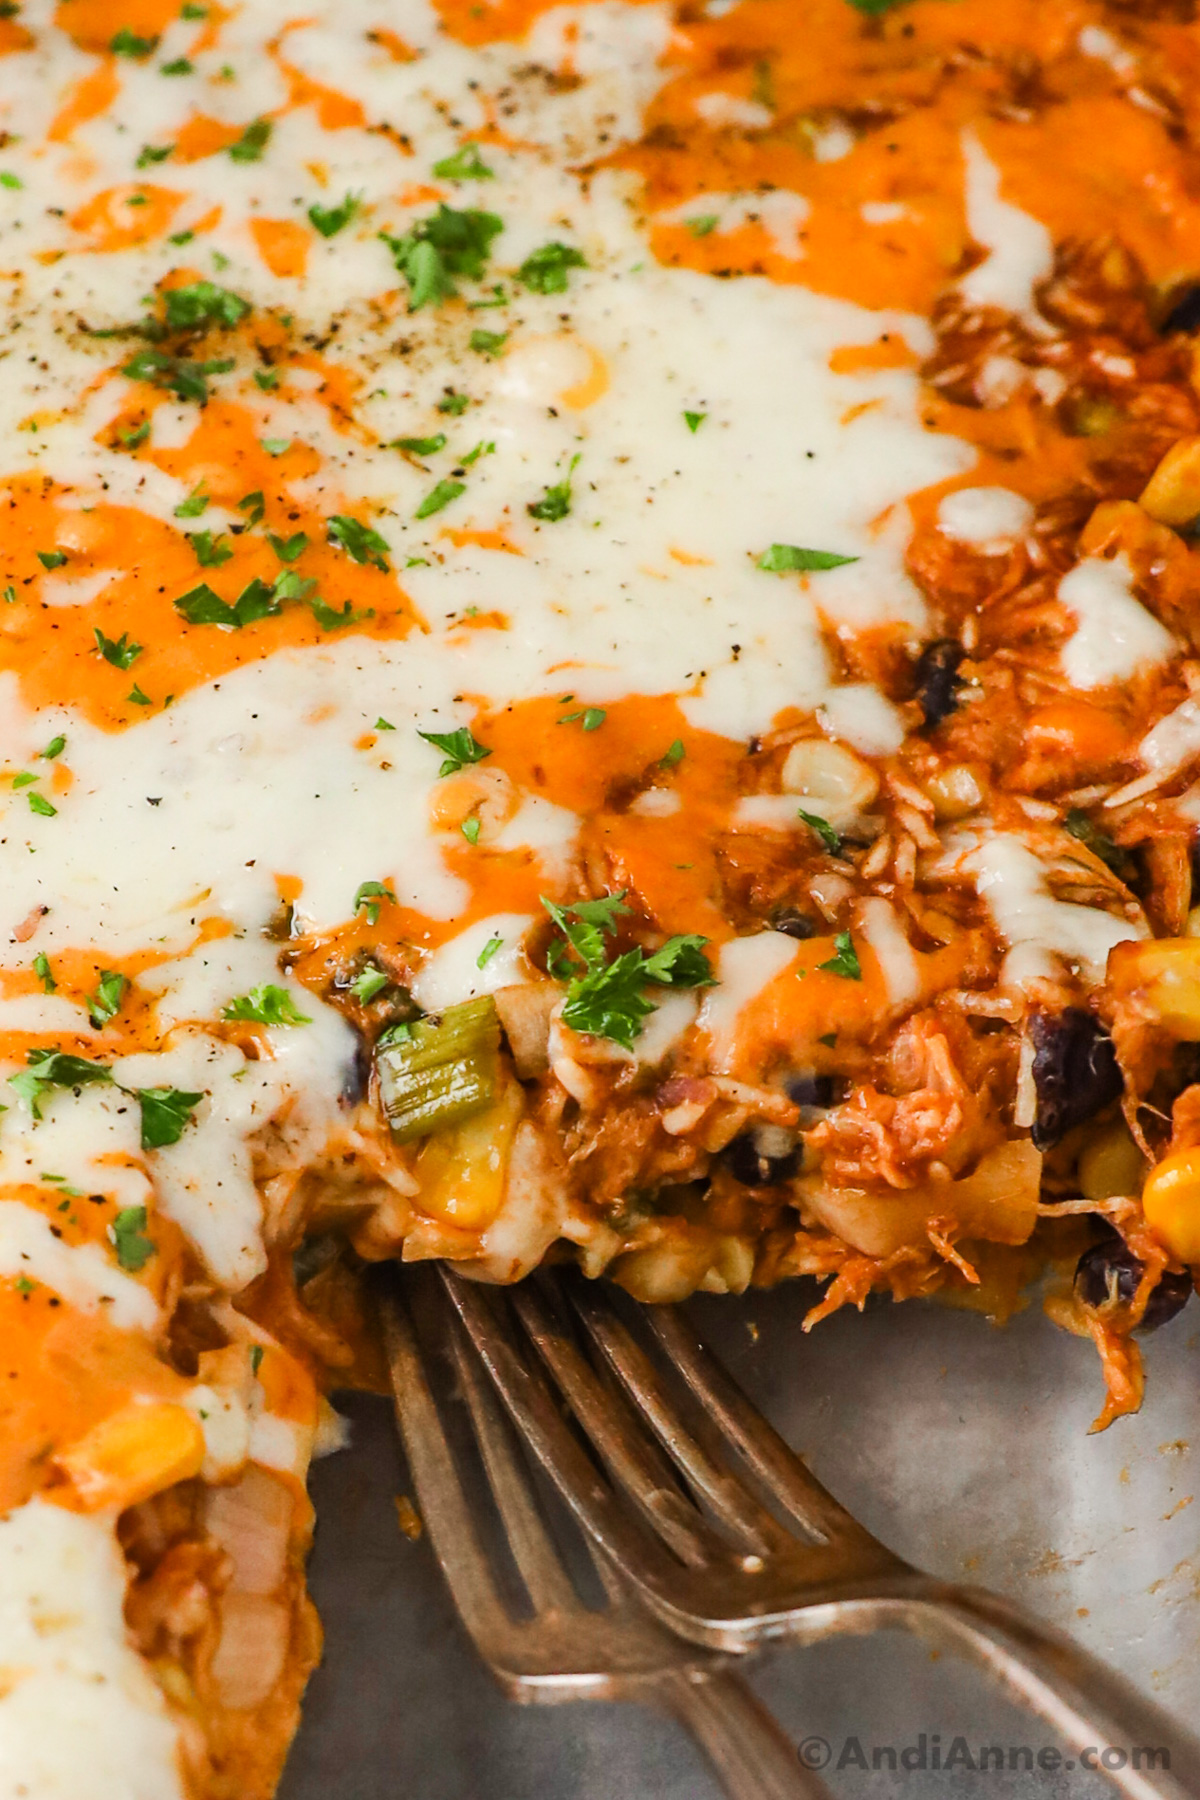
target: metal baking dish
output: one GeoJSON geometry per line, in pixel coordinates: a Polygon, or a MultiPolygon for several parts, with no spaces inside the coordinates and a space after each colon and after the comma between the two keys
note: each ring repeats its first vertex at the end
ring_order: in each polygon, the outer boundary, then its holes
{"type": "MultiPolygon", "coordinates": [[[[889,1545],[934,1572],[991,1585],[1068,1630],[1191,1726],[1200,1714],[1200,1572],[1193,1458],[1200,1303],[1146,1342],[1149,1388],[1142,1414],[1088,1437],[1103,1391],[1092,1347],[1053,1328],[1034,1305],[1003,1328],[934,1304],[873,1302],[862,1317],[846,1310],[805,1338],[799,1327],[813,1290],[797,1283],[737,1300],[696,1299],[692,1316],[734,1373],[831,1490],[889,1545]]],[[[319,1521],[310,1583],[326,1629],[326,1657],[309,1688],[305,1719],[280,1792],[288,1800],[614,1800],[717,1800],[717,1790],[686,1739],[671,1723],[631,1706],[520,1709],[501,1698],[460,1632],[426,1542],[411,1543],[398,1529],[394,1498],[409,1486],[385,1402],[346,1394],[337,1402],[353,1423],[352,1447],[316,1467],[312,1483],[319,1521]]],[[[1113,1792],[1099,1774],[1053,1765],[1053,1740],[1041,1726],[984,1687],[974,1673],[899,1637],[777,1651],[755,1663],[753,1681],[807,1752],[839,1796],[1087,1800],[1113,1792]],[[975,1759],[985,1744],[1006,1751],[1006,1769],[971,1770],[955,1740],[975,1759]]]]}

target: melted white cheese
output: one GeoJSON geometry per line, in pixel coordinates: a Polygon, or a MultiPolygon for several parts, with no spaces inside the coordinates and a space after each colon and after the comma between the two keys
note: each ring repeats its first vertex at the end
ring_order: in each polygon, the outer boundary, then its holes
{"type": "Polygon", "coordinates": [[[1086,557],[1058,582],[1057,597],[1077,616],[1077,627],[1062,649],[1061,659],[1064,672],[1075,688],[1089,689],[1128,679],[1141,667],[1168,660],[1179,648],[1170,632],[1132,596],[1133,575],[1126,558],[1119,556],[1111,560],[1086,557]]]}
{"type": "Polygon", "coordinates": [[[768,931],[756,935],[731,940],[722,946],[716,961],[717,985],[705,991],[698,1022],[711,1038],[711,1060],[718,1069],[726,1069],[731,1061],[739,1016],[779,974],[796,959],[796,943],[784,933],[768,931]]]}
{"type": "Polygon", "coordinates": [[[183,1800],[183,1787],[176,1759],[177,1729],[168,1717],[163,1697],[127,1639],[122,1610],[128,1574],[111,1517],[80,1515],[35,1498],[0,1520],[0,1795],[15,1800],[183,1800]]]}
{"type": "Polygon", "coordinates": [[[859,929],[880,963],[890,1005],[896,1009],[910,1004],[919,997],[921,990],[920,976],[915,954],[890,903],[881,897],[861,901],[858,908],[859,929]]]}
{"type": "Polygon", "coordinates": [[[1052,235],[1042,223],[1002,198],[999,171],[973,132],[966,131],[962,140],[966,177],[966,218],[972,237],[988,251],[988,256],[961,280],[958,289],[969,306],[994,307],[1016,314],[1031,315],[1034,311],[1034,289],[1052,271],[1054,252],[1052,235]]]}
{"type": "Polygon", "coordinates": [[[941,500],[938,511],[938,528],[946,537],[978,547],[986,553],[1000,553],[1026,533],[1033,523],[1034,509],[1028,500],[1012,491],[1001,487],[974,487],[955,490],[941,500]]]}
{"type": "Polygon", "coordinates": [[[532,978],[532,971],[522,949],[524,936],[535,921],[531,915],[499,914],[477,921],[441,946],[428,960],[413,983],[412,991],[421,1008],[435,1012],[449,1004],[532,978]]]}
{"type": "Polygon", "coordinates": [[[1140,935],[1134,925],[1102,910],[1057,900],[1047,891],[1045,870],[1036,855],[1018,836],[998,832],[979,845],[964,859],[963,866],[974,878],[977,889],[990,911],[998,933],[1010,948],[1001,974],[1004,984],[1019,987],[1037,979],[1055,977],[1057,957],[1078,966],[1087,981],[1098,982],[1104,978],[1109,953],[1115,945],[1140,935]]]}
{"type": "Polygon", "coordinates": [[[1173,773],[1200,752],[1200,700],[1189,698],[1158,722],[1141,741],[1138,747],[1139,758],[1146,770],[1163,776],[1173,773]]]}

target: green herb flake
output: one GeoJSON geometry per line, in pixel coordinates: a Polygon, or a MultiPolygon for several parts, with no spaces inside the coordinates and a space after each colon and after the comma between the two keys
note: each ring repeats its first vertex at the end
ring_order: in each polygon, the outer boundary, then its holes
{"type": "Polygon", "coordinates": [[[455,276],[478,280],[483,279],[493,239],[503,230],[503,222],[494,214],[473,209],[459,211],[440,204],[436,212],[413,225],[408,232],[399,237],[385,232],[379,234],[390,250],[395,267],[409,285],[409,312],[414,312],[427,305],[438,305],[458,292],[455,276]]]}
{"type": "Polygon", "coordinates": [[[136,355],[124,366],[122,372],[131,379],[146,381],[152,386],[172,392],[180,400],[206,404],[209,394],[207,378],[212,374],[228,372],[236,366],[233,358],[213,359],[202,362],[175,357],[157,349],[147,348],[136,355]]]}
{"type": "Polygon", "coordinates": [[[315,203],[308,208],[308,217],[315,230],[325,238],[331,238],[347,226],[358,212],[360,203],[359,196],[348,193],[338,205],[327,208],[315,203]]]}
{"type": "Polygon", "coordinates": [[[598,729],[604,722],[607,716],[606,709],[591,707],[584,710],[582,717],[582,729],[586,732],[592,732],[598,729]]]}
{"type": "Polygon", "coordinates": [[[127,670],[142,652],[143,646],[130,641],[127,633],[123,633],[119,639],[113,640],[107,637],[98,628],[94,628],[94,634],[98,650],[105,661],[122,671],[127,670]]]}
{"type": "Polygon", "coordinates": [[[494,935],[489,939],[480,952],[476,959],[476,967],[480,970],[484,969],[502,947],[504,940],[500,935],[494,935]]]}
{"type": "Polygon", "coordinates": [[[465,767],[479,762],[492,754],[491,749],[480,744],[469,729],[464,727],[448,733],[418,731],[417,735],[443,753],[445,758],[438,771],[439,777],[444,777],[458,772],[465,767]]]}
{"type": "Polygon", "coordinates": [[[250,303],[231,290],[207,280],[199,281],[169,289],[164,296],[165,322],[169,331],[194,331],[214,326],[235,327],[251,310],[250,303]]]}
{"type": "Polygon", "coordinates": [[[587,267],[586,260],[581,250],[553,240],[531,253],[517,269],[517,278],[531,290],[546,295],[566,292],[568,285],[568,271],[572,268],[587,267]]]}
{"type": "Polygon", "coordinates": [[[97,990],[87,997],[89,1019],[94,1029],[101,1030],[118,1012],[129,984],[127,978],[119,972],[110,970],[101,970],[97,990]]]}
{"type": "Polygon", "coordinates": [[[19,177],[8,171],[2,171],[0,175],[0,186],[12,190],[21,190],[24,184],[19,177]]]}
{"type": "Polygon", "coordinates": [[[675,767],[681,762],[686,753],[682,740],[676,739],[660,759],[660,764],[667,767],[675,767]]]}
{"type": "Polygon", "coordinates": [[[277,368],[255,369],[253,376],[256,385],[262,392],[274,392],[278,388],[281,377],[281,373],[277,368]]]}
{"type": "Polygon", "coordinates": [[[246,515],[246,523],[248,527],[253,527],[260,523],[264,515],[264,496],[262,490],[256,490],[246,495],[236,503],[237,509],[246,515]]]}
{"type": "Polygon", "coordinates": [[[36,1291],[36,1284],[23,1275],[17,1278],[15,1284],[16,1290],[25,1300],[36,1291]]]}
{"type": "Polygon", "coordinates": [[[110,1227],[110,1233],[120,1267],[127,1272],[138,1273],[156,1252],[156,1244],[145,1234],[148,1221],[146,1206],[129,1206],[119,1210],[110,1227]]]}
{"type": "Polygon", "coordinates": [[[477,817],[468,817],[462,821],[460,827],[462,834],[469,844],[473,846],[478,843],[481,829],[481,820],[477,817]]]}
{"type": "Polygon", "coordinates": [[[148,439],[150,432],[150,423],[147,419],[135,428],[123,427],[118,427],[118,437],[123,446],[128,449],[134,449],[138,447],[148,439]]]}
{"type": "Polygon", "coordinates": [[[135,682],[127,698],[130,703],[145,707],[151,706],[153,703],[150,697],[146,695],[139,685],[135,682]]]}
{"type": "Polygon", "coordinates": [[[393,731],[397,728],[381,715],[375,721],[374,729],[381,731],[393,731]]]}
{"type": "Polygon", "coordinates": [[[555,523],[568,515],[572,508],[572,494],[571,475],[581,459],[577,453],[571,460],[567,475],[562,481],[547,487],[541,499],[526,505],[527,514],[536,520],[555,523]]]}
{"type": "Polygon", "coordinates": [[[180,57],[160,66],[160,74],[169,77],[177,77],[191,75],[194,71],[194,65],[188,58],[180,57]]]}
{"type": "Polygon", "coordinates": [[[377,924],[380,912],[380,903],[385,900],[396,904],[396,895],[389,887],[376,881],[367,881],[359,885],[354,897],[353,910],[356,914],[360,909],[364,910],[369,925],[373,926],[377,924]]]}
{"type": "Polygon", "coordinates": [[[66,553],[56,550],[47,552],[41,551],[36,552],[37,559],[48,572],[65,565],[68,559],[66,553]]]}
{"type": "Polygon", "coordinates": [[[271,532],[267,533],[269,543],[280,561],[286,564],[294,563],[307,547],[309,542],[307,535],[301,531],[287,538],[283,538],[271,532]]]}
{"type": "Polygon", "coordinates": [[[822,817],[798,808],[798,815],[802,822],[813,831],[830,854],[837,855],[841,848],[841,839],[829,822],[822,817]]]}
{"type": "Polygon", "coordinates": [[[334,515],[326,522],[326,534],[329,541],[345,551],[359,565],[371,564],[385,573],[389,567],[387,559],[390,548],[387,542],[376,530],[347,515],[334,515]]]}
{"type": "Polygon", "coordinates": [[[135,166],[140,169],[161,163],[168,159],[172,154],[174,146],[170,144],[159,146],[147,144],[142,147],[136,160],[135,166]]]}
{"type": "Polygon", "coordinates": [[[455,152],[435,163],[431,172],[438,178],[457,181],[494,179],[494,171],[483,162],[478,143],[469,142],[460,146],[455,152]]]}
{"type": "Polygon", "coordinates": [[[716,230],[719,224],[719,215],[715,213],[690,216],[685,222],[687,229],[693,237],[698,239],[708,236],[716,230]]]}
{"type": "Polygon", "coordinates": [[[86,1085],[112,1082],[112,1073],[108,1065],[89,1061],[49,1048],[40,1048],[26,1051],[27,1068],[8,1078],[9,1084],[27,1104],[34,1120],[41,1120],[41,1100],[48,1089],[53,1087],[78,1088],[86,1085]]]}
{"type": "Polygon", "coordinates": [[[144,37],[136,34],[127,27],[123,27],[115,33],[109,42],[109,49],[115,55],[125,56],[139,59],[146,58],[152,54],[160,41],[158,35],[144,37]]]}
{"type": "Polygon", "coordinates": [[[858,981],[862,981],[862,970],[850,933],[845,931],[837,933],[835,940],[835,956],[817,965],[819,969],[843,978],[858,981]]]}
{"type": "Polygon", "coordinates": [[[468,344],[471,351],[490,356],[497,356],[509,337],[509,332],[491,332],[477,327],[471,332],[468,344]]]}
{"type": "Polygon", "coordinates": [[[250,1347],[250,1364],[252,1375],[257,1376],[261,1367],[264,1355],[264,1346],[256,1343],[250,1347]]]}
{"type": "Polygon", "coordinates": [[[33,969],[41,984],[44,993],[53,994],[57,989],[57,983],[52,971],[49,959],[43,951],[34,956],[33,969]]]}
{"type": "Polygon", "coordinates": [[[231,160],[240,163],[257,162],[261,159],[273,133],[273,125],[269,120],[259,119],[254,121],[245,128],[239,139],[228,146],[228,154],[231,160]]]}
{"type": "Polygon", "coordinates": [[[691,434],[695,434],[708,417],[707,413],[684,410],[683,417],[691,434]]]}
{"type": "Polygon", "coordinates": [[[203,567],[220,567],[233,556],[233,549],[225,535],[215,535],[208,529],[197,532],[185,534],[199,564],[203,567]]]}
{"type": "Polygon", "coordinates": [[[416,509],[414,517],[420,521],[440,511],[466,491],[466,484],[461,481],[450,479],[443,479],[437,483],[416,509]]]}
{"type": "Polygon", "coordinates": [[[40,793],[30,791],[27,795],[27,799],[30,810],[37,815],[48,818],[57,816],[57,809],[40,793]]]}
{"type": "Polygon", "coordinates": [[[777,543],[771,545],[758,559],[757,568],[770,572],[806,572],[826,570],[856,562],[859,557],[777,543]]]}
{"type": "Polygon", "coordinates": [[[192,518],[201,516],[210,503],[202,483],[191,492],[188,497],[173,509],[173,513],[176,518],[192,518]]]}
{"type": "Polygon", "coordinates": [[[22,771],[13,777],[12,784],[15,791],[31,785],[39,779],[39,775],[26,771],[22,771]]]}
{"type": "Polygon", "coordinates": [[[427,437],[406,437],[394,440],[393,447],[420,457],[430,456],[435,454],[445,447],[447,440],[444,432],[427,437]]]}
{"type": "Polygon", "coordinates": [[[349,992],[360,1005],[367,1005],[385,988],[390,984],[390,976],[373,964],[369,964],[360,972],[350,984],[349,992]]]}
{"type": "Polygon", "coordinates": [[[437,403],[437,410],[445,415],[458,416],[465,412],[470,403],[469,396],[455,392],[450,392],[442,396],[437,403]]]}
{"type": "Polygon", "coordinates": [[[229,1021],[245,1021],[271,1026],[300,1026],[311,1022],[310,1017],[299,1012],[295,1000],[287,989],[276,984],[264,983],[254,987],[246,994],[234,998],[222,1010],[222,1018],[229,1021]]]}
{"type": "Polygon", "coordinates": [[[133,1089],[139,1101],[141,1110],[141,1147],[147,1150],[165,1147],[179,1142],[186,1127],[192,1120],[195,1109],[205,1097],[202,1092],[189,1092],[168,1087],[133,1089]]]}

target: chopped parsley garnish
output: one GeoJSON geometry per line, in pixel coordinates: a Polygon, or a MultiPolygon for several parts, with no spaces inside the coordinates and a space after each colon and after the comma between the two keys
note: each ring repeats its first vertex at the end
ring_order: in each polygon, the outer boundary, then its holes
{"type": "MultiPolygon", "coordinates": [[[[564,908],[542,897],[543,907],[588,968],[603,965],[606,956],[604,937],[616,935],[618,916],[629,913],[630,909],[624,903],[626,889],[596,899],[578,902],[564,908]]],[[[561,965],[560,958],[552,957],[547,960],[554,963],[551,972],[557,974],[561,965]]]]}
{"type": "Polygon", "coordinates": [[[327,208],[315,203],[308,208],[308,217],[314,228],[326,239],[338,234],[353,219],[359,208],[359,196],[348,192],[338,205],[327,208]]]}
{"type": "Polygon", "coordinates": [[[232,291],[207,280],[200,281],[170,289],[164,295],[166,326],[171,331],[198,330],[212,325],[235,326],[251,311],[250,303],[232,291]]]}
{"type": "Polygon", "coordinates": [[[1082,808],[1071,808],[1064,820],[1064,829],[1093,853],[1119,878],[1126,879],[1131,872],[1131,859],[1128,853],[1114,842],[1110,836],[1094,823],[1082,808]]]}
{"type": "Polygon", "coordinates": [[[459,480],[443,479],[437,483],[416,509],[414,517],[419,520],[424,519],[440,511],[466,491],[466,484],[459,480]]]}
{"type": "Polygon", "coordinates": [[[406,437],[395,440],[394,447],[418,456],[429,456],[435,454],[445,447],[447,440],[444,432],[427,437],[406,437]]]}
{"type": "Polygon", "coordinates": [[[40,952],[34,958],[33,969],[41,984],[44,993],[51,994],[57,990],[57,983],[53,974],[49,959],[44,952],[40,952]]]}
{"type": "Polygon", "coordinates": [[[198,563],[204,567],[219,567],[233,556],[233,549],[225,535],[214,536],[212,530],[206,530],[186,534],[198,563]]]}
{"type": "Polygon", "coordinates": [[[457,181],[494,179],[494,171],[483,162],[479,147],[475,142],[468,142],[453,153],[434,164],[432,172],[438,178],[457,181]]]}
{"type": "Polygon", "coordinates": [[[188,58],[180,57],[160,66],[160,73],[165,76],[172,77],[186,76],[194,73],[194,65],[188,58]]]}
{"type": "Polygon", "coordinates": [[[245,514],[247,526],[252,527],[260,523],[264,515],[264,496],[261,490],[256,490],[246,495],[236,503],[237,509],[245,514]]]}
{"type": "Polygon", "coordinates": [[[695,434],[708,415],[703,412],[684,410],[683,417],[690,432],[695,434]]]}
{"type": "Polygon", "coordinates": [[[585,966],[582,973],[560,955],[547,958],[547,965],[555,976],[568,982],[562,1017],[575,1030],[609,1038],[630,1050],[647,1016],[656,1009],[643,992],[648,984],[686,989],[713,984],[714,978],[703,948],[708,939],[693,934],[674,936],[650,955],[638,946],[608,962],[605,937],[615,934],[617,914],[627,912],[621,893],[563,908],[545,899],[541,901],[585,966]]]}
{"type": "Polygon", "coordinates": [[[248,125],[238,140],[228,146],[228,156],[236,162],[243,163],[258,162],[261,158],[273,134],[273,125],[268,119],[258,119],[248,125]]]}
{"type": "Polygon", "coordinates": [[[273,368],[255,370],[253,376],[256,385],[261,391],[270,392],[277,390],[281,377],[280,370],[273,368]]]}
{"type": "Polygon", "coordinates": [[[492,936],[484,946],[476,959],[476,967],[481,970],[485,968],[490,961],[503,946],[503,938],[498,934],[492,936]]]}
{"type": "Polygon", "coordinates": [[[758,568],[770,572],[804,572],[826,570],[855,562],[860,558],[792,545],[775,543],[771,545],[758,559],[758,568]]]}
{"type": "Polygon", "coordinates": [[[894,6],[901,4],[903,0],[849,0],[849,4],[862,13],[868,16],[879,16],[888,11],[894,6]]]}
{"type": "Polygon", "coordinates": [[[0,175],[0,186],[10,190],[21,190],[24,185],[18,176],[9,171],[2,171],[0,175]]]}
{"type": "Polygon", "coordinates": [[[118,427],[118,437],[125,448],[130,449],[137,448],[148,439],[150,432],[150,423],[147,419],[135,428],[118,427]]]}
{"type": "Polygon", "coordinates": [[[127,978],[119,972],[110,970],[101,970],[97,990],[87,997],[88,1015],[94,1029],[102,1029],[118,1012],[129,984],[127,978]]]}
{"type": "Polygon", "coordinates": [[[353,909],[356,914],[362,908],[365,912],[368,924],[372,926],[377,924],[380,911],[380,902],[386,900],[394,904],[396,900],[396,894],[386,885],[376,881],[368,881],[361,884],[355,893],[353,909]]]}
{"type": "Polygon", "coordinates": [[[494,454],[496,447],[495,442],[482,440],[460,459],[463,467],[471,467],[481,456],[494,454]]]}
{"type": "Polygon", "coordinates": [[[172,154],[174,146],[170,144],[159,146],[146,144],[142,148],[136,160],[136,167],[140,169],[160,163],[168,159],[172,154]]]}
{"type": "Polygon", "coordinates": [[[256,1343],[251,1346],[249,1357],[252,1375],[257,1376],[261,1367],[264,1355],[264,1346],[256,1343]]]}
{"type": "Polygon", "coordinates": [[[40,776],[28,771],[22,771],[12,778],[12,785],[15,791],[33,784],[40,776]]]}
{"type": "Polygon", "coordinates": [[[27,1104],[34,1119],[41,1120],[40,1103],[47,1090],[54,1087],[75,1088],[90,1084],[108,1083],[112,1081],[111,1069],[105,1064],[92,1062],[51,1049],[39,1048],[26,1051],[26,1069],[8,1078],[9,1083],[27,1104]]]}
{"type": "Polygon", "coordinates": [[[563,716],[556,722],[560,724],[582,722],[582,729],[586,732],[591,732],[599,728],[604,722],[607,716],[606,708],[589,707],[563,716]]]}
{"type": "Polygon", "coordinates": [[[490,356],[498,355],[506,342],[509,334],[505,332],[491,332],[477,327],[471,333],[468,342],[471,351],[490,356]]]}
{"type": "Polygon", "coordinates": [[[669,767],[674,767],[683,759],[686,753],[682,740],[676,739],[660,759],[660,764],[669,767]]]}
{"type": "Polygon", "coordinates": [[[149,706],[153,704],[152,699],[141,690],[140,685],[135,682],[127,698],[128,702],[141,706],[149,706]]]}
{"type": "Polygon", "coordinates": [[[265,618],[277,615],[281,609],[280,602],[271,588],[259,578],[253,578],[232,605],[221,599],[208,584],[201,584],[174,602],[175,608],[188,623],[217,625],[230,629],[239,629],[265,618]]]}
{"type": "Polygon", "coordinates": [[[798,808],[798,815],[802,822],[814,832],[826,850],[835,855],[839,853],[841,846],[840,837],[828,821],[818,815],[808,812],[802,808],[798,808]]]}
{"type": "Polygon", "coordinates": [[[144,1150],[168,1146],[178,1142],[204,1096],[202,1092],[193,1093],[168,1087],[134,1089],[141,1106],[141,1145],[144,1150]]]}
{"type": "Polygon", "coordinates": [[[566,292],[568,285],[568,269],[588,266],[581,250],[553,240],[531,253],[518,268],[517,277],[523,284],[534,291],[545,295],[566,292]]]}
{"type": "Polygon", "coordinates": [[[717,227],[719,223],[719,215],[714,213],[695,215],[687,219],[685,223],[690,234],[697,239],[710,235],[717,227]]]}
{"type": "Polygon", "coordinates": [[[476,764],[492,754],[491,749],[480,744],[469,729],[464,727],[448,733],[418,731],[417,735],[443,753],[445,758],[438,772],[440,777],[456,773],[468,765],[476,764]]]}
{"type": "Polygon", "coordinates": [[[183,501],[173,509],[174,516],[178,518],[191,518],[201,516],[210,504],[209,499],[201,484],[183,501]]]}
{"type": "Polygon", "coordinates": [[[327,540],[343,549],[357,564],[370,564],[383,571],[388,570],[387,558],[390,548],[387,542],[376,530],[347,515],[333,515],[326,523],[327,540]]]}
{"type": "Polygon", "coordinates": [[[455,392],[450,392],[442,396],[437,403],[437,410],[445,415],[458,416],[465,412],[470,403],[469,396],[455,392]]]}
{"type": "Polygon", "coordinates": [[[580,460],[580,454],[572,456],[567,475],[562,481],[547,487],[541,499],[526,505],[527,514],[538,521],[557,522],[571,513],[572,499],[571,475],[580,460]]]}
{"type": "Polygon", "coordinates": [[[57,817],[57,808],[41,794],[33,791],[28,791],[27,798],[29,809],[35,814],[45,817],[57,817]]]}
{"type": "Polygon", "coordinates": [[[181,18],[190,21],[200,21],[208,18],[208,8],[194,0],[186,0],[181,9],[181,18]]]}
{"type": "Polygon", "coordinates": [[[280,561],[286,564],[294,563],[307,547],[309,541],[307,536],[302,530],[285,539],[271,532],[266,533],[268,540],[280,561]]]}
{"type": "Polygon", "coordinates": [[[222,1009],[222,1018],[226,1020],[254,1022],[270,1026],[298,1026],[312,1022],[309,1016],[300,1013],[290,992],[278,984],[264,983],[254,987],[246,994],[236,997],[222,1009]]]}
{"type": "Polygon", "coordinates": [[[370,963],[358,974],[350,985],[349,992],[361,1005],[366,1005],[380,993],[390,982],[389,974],[370,963]]]}
{"type": "Polygon", "coordinates": [[[156,387],[172,392],[181,400],[191,400],[203,405],[208,399],[207,376],[227,372],[235,367],[234,359],[212,359],[202,362],[174,357],[158,349],[148,348],[139,352],[123,368],[122,372],[132,379],[145,381],[156,387]]]}
{"type": "Polygon", "coordinates": [[[121,1268],[132,1273],[140,1272],[148,1261],[156,1252],[156,1245],[145,1233],[148,1221],[146,1206],[130,1206],[119,1209],[110,1228],[111,1236],[121,1268]]]}
{"type": "Polygon", "coordinates": [[[65,565],[68,559],[65,553],[56,550],[47,552],[40,551],[36,552],[37,559],[48,572],[65,565]]]}
{"type": "Polygon", "coordinates": [[[130,641],[127,633],[123,633],[119,639],[113,640],[107,637],[98,628],[94,628],[94,634],[99,652],[105,661],[122,671],[127,670],[142,652],[143,646],[130,641]]]}
{"type": "Polygon", "coordinates": [[[414,312],[428,304],[437,305],[457,293],[455,276],[478,280],[484,276],[492,241],[504,228],[498,215],[474,209],[458,211],[441,204],[435,213],[415,224],[405,235],[379,234],[389,249],[398,272],[403,275],[410,288],[409,311],[414,312]]]}
{"type": "Polygon", "coordinates": [[[112,54],[137,58],[146,58],[152,54],[160,41],[158,35],[147,37],[139,36],[128,28],[123,27],[114,34],[109,43],[109,48],[112,54]]]}
{"type": "Polygon", "coordinates": [[[35,1292],[36,1284],[23,1275],[17,1278],[15,1283],[16,1291],[25,1299],[35,1292]]]}
{"type": "Polygon", "coordinates": [[[465,839],[473,846],[478,843],[481,830],[481,822],[478,817],[472,816],[461,821],[460,828],[465,839]]]}
{"type": "Polygon", "coordinates": [[[397,728],[381,715],[376,719],[374,729],[381,731],[393,731],[397,728]]]}
{"type": "Polygon", "coordinates": [[[373,616],[373,610],[360,611],[354,610],[348,600],[339,611],[332,607],[315,595],[309,599],[310,608],[318,625],[322,630],[329,631],[345,628],[373,616]]]}
{"type": "Polygon", "coordinates": [[[42,751],[36,753],[39,758],[45,760],[55,760],[65,748],[67,739],[64,735],[60,734],[52,739],[42,751]]]}
{"type": "Polygon", "coordinates": [[[861,965],[849,931],[838,932],[835,938],[835,956],[817,965],[819,969],[846,979],[861,981],[862,977],[861,965]]]}

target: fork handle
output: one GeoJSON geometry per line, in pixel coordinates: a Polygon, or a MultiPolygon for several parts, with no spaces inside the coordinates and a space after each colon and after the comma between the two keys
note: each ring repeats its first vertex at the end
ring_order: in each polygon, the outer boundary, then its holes
{"type": "Polygon", "coordinates": [[[657,1684],[662,1705],[689,1730],[707,1756],[730,1800],[830,1800],[826,1785],[800,1763],[797,1748],[741,1676],[728,1669],[689,1669],[672,1670],[657,1684]]]}

